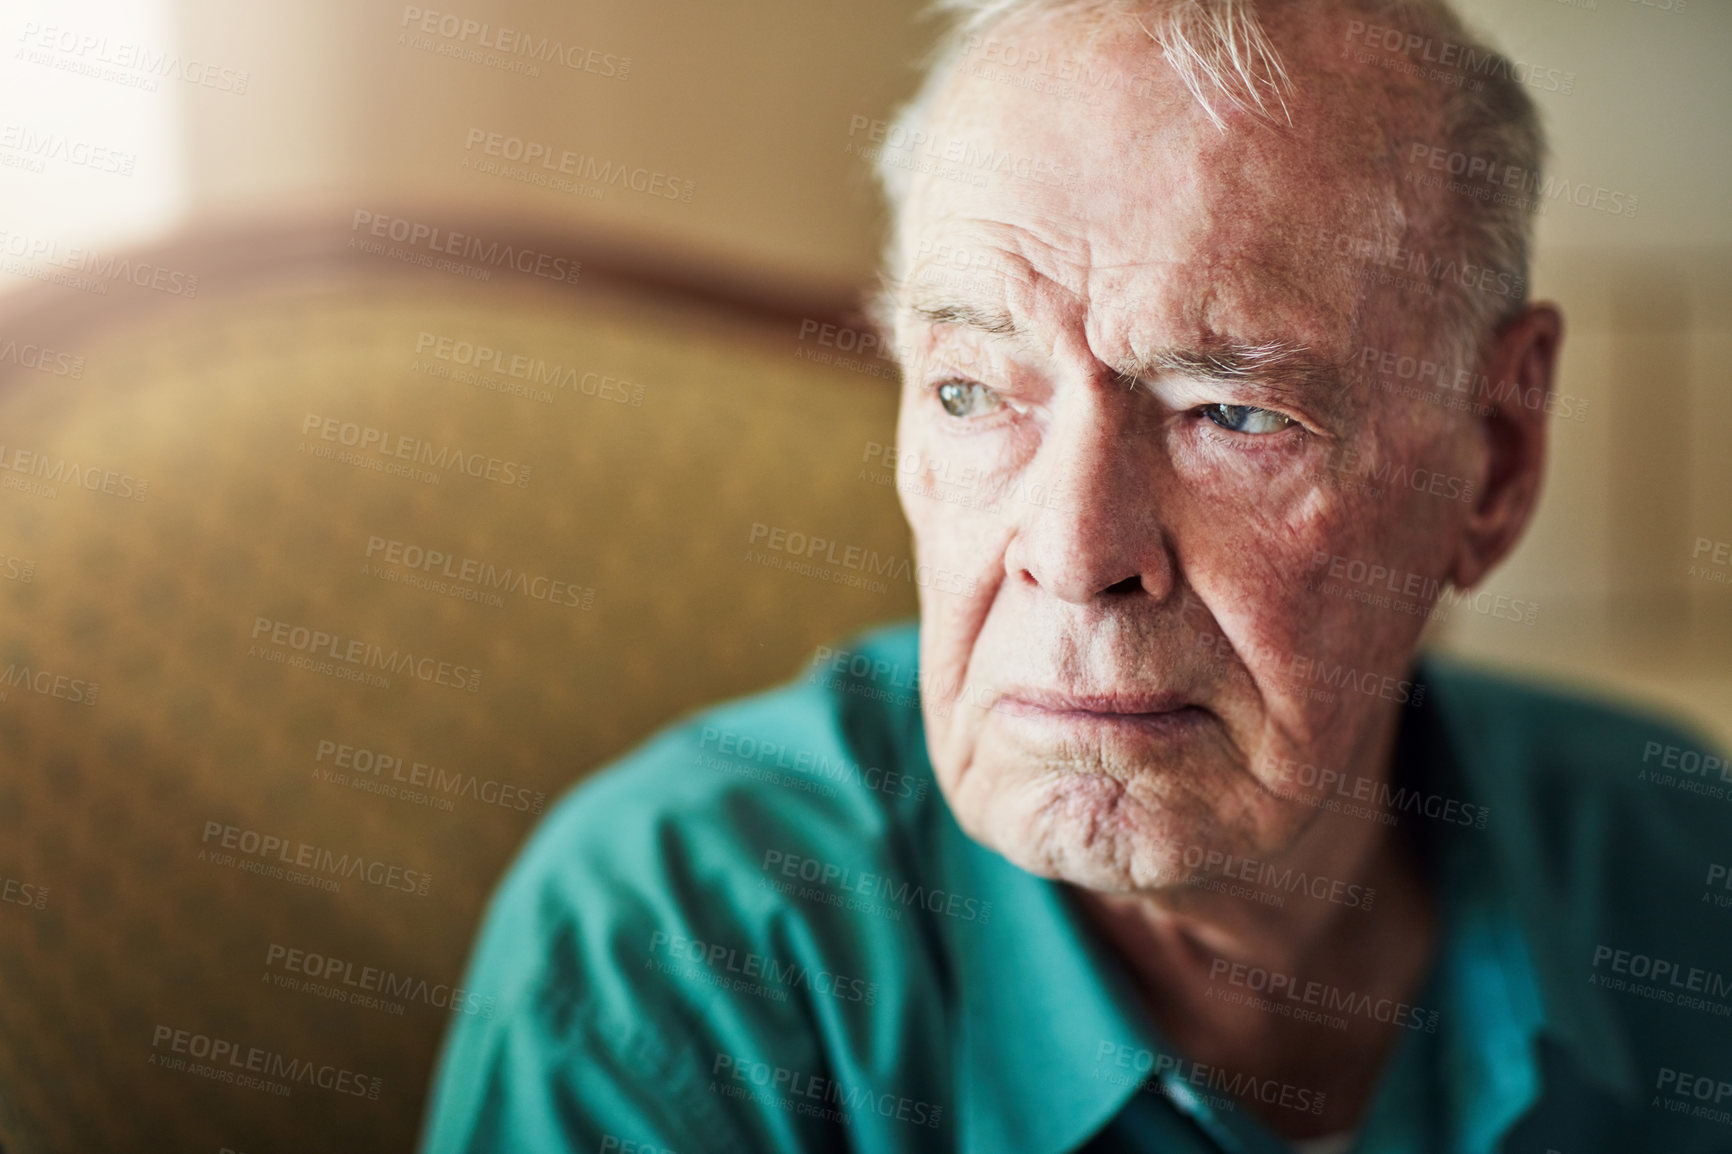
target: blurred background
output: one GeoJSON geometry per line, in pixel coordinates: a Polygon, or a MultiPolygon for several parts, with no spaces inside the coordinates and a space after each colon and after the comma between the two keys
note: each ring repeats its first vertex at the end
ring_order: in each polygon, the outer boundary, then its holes
{"type": "MultiPolygon", "coordinates": [[[[64,0],[4,7],[0,113],[0,1137],[6,1151],[410,1150],[440,1036],[452,1013],[484,1012],[486,990],[452,997],[486,896],[540,812],[581,776],[692,707],[793,677],[814,647],[915,611],[908,543],[892,490],[895,375],[858,320],[884,225],[861,146],[911,89],[933,28],[913,1],[567,4],[478,0],[440,7],[329,0],[64,0]],[[834,542],[807,565],[770,541],[834,542]]],[[[1539,91],[1556,175],[1615,194],[1623,212],[1555,200],[1540,217],[1535,291],[1562,303],[1568,325],[1550,475],[1538,523],[1486,590],[1533,609],[1525,621],[1460,605],[1434,627],[1436,647],[1666,709],[1732,744],[1732,147],[1732,7],[1703,0],[1475,0],[1460,7],[1508,55],[1565,82],[1539,91]]]]}

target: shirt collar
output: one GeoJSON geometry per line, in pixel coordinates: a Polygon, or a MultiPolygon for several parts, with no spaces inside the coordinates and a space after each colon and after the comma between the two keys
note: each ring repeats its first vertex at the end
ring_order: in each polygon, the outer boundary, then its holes
{"type": "Polygon", "coordinates": [[[1069,902],[1061,885],[1031,875],[969,839],[944,809],[945,874],[959,890],[993,905],[988,919],[948,925],[961,1011],[958,1031],[959,1148],[966,1154],[1017,1150],[1045,1154],[1075,1149],[1115,1116],[1138,1090],[1141,1074],[1115,1078],[1113,1063],[1102,1061],[1104,1048],[1123,1045],[1155,1049],[1134,993],[1118,961],[1109,956],[1069,902]]]}

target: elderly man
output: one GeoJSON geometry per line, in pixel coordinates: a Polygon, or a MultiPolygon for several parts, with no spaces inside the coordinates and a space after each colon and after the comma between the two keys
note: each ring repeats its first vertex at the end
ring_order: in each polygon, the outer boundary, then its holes
{"type": "Polygon", "coordinates": [[[1425,620],[1510,553],[1537,499],[1561,318],[1523,293],[1540,139],[1526,71],[1479,45],[1437,4],[969,0],[922,93],[884,138],[879,162],[896,215],[883,313],[903,366],[898,483],[922,564],[962,578],[922,589],[921,622],[822,653],[802,684],[706,713],[658,737],[567,798],[502,885],[479,944],[469,985],[498,999],[497,1015],[455,1023],[428,1116],[429,1151],[1590,1151],[1732,1150],[1732,925],[1701,893],[1728,852],[1727,803],[1679,788],[1728,771],[1694,739],[1653,721],[1414,657],[1425,620]]]}

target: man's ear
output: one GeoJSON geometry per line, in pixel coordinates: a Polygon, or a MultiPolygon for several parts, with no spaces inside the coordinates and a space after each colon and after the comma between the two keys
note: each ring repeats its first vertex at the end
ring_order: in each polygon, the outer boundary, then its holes
{"type": "Polygon", "coordinates": [[[1537,499],[1546,459],[1547,421],[1551,407],[1553,378],[1563,334],[1562,313],[1548,302],[1528,306],[1499,327],[1478,367],[1486,387],[1475,386],[1476,409],[1470,418],[1479,441],[1477,448],[1476,499],[1464,526],[1448,578],[1461,589],[1474,586],[1513,549],[1528,524],[1537,499]]]}

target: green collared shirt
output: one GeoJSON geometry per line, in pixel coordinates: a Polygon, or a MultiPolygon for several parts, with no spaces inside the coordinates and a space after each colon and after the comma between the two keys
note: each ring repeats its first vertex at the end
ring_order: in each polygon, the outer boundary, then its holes
{"type": "MultiPolygon", "coordinates": [[[[1243,1104],[1254,1097],[1280,1110],[1318,1110],[1317,1091],[1193,1063],[1166,1043],[1138,1001],[1121,962],[1079,915],[1069,887],[1027,874],[963,835],[935,787],[918,712],[915,627],[871,633],[848,650],[826,651],[794,685],[702,713],[665,731],[570,793],[540,827],[497,891],[475,950],[466,988],[496,998],[494,1013],[454,1019],[428,1109],[424,1148],[430,1154],[489,1151],[713,1151],[1220,1152],[1276,1154],[1289,1148],[1243,1104]]],[[[1359,1127],[1355,1151],[1691,1154],[1732,1148],[1732,769],[1701,741],[1668,724],[1427,660],[1414,673],[1424,702],[1405,706],[1392,783],[1335,779],[1323,804],[1367,814],[1382,799],[1422,850],[1439,902],[1442,943],[1427,981],[1407,1005],[1249,972],[1223,975],[1207,992],[1331,1026],[1356,1013],[1398,1023],[1400,1039],[1359,1127]]],[[[1353,900],[1309,880],[1252,874],[1246,900],[1353,900]]]]}

